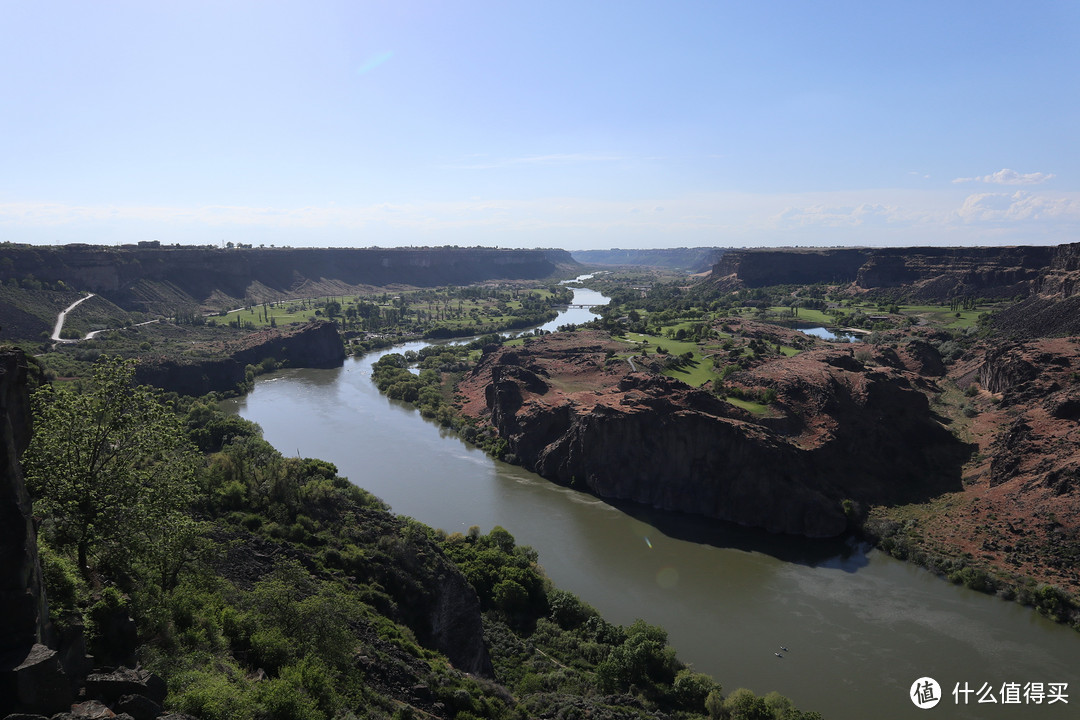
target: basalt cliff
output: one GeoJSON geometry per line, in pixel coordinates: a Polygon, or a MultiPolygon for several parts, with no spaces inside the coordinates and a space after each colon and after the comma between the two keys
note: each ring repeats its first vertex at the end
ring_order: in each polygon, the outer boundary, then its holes
{"type": "Polygon", "coordinates": [[[413,248],[266,248],[163,247],[154,243],[117,247],[74,245],[50,247],[9,244],[0,245],[0,282],[33,278],[51,282],[62,281],[70,287],[99,294],[127,310],[170,311],[182,306],[202,305],[218,309],[218,300],[250,298],[259,301],[289,296],[341,293],[360,285],[381,286],[396,284],[417,286],[460,285],[496,279],[538,279],[550,276],[559,269],[578,266],[566,250],[521,250],[447,247],[413,248]]]}
{"type": "Polygon", "coordinates": [[[848,286],[854,291],[903,296],[914,300],[937,301],[955,297],[1009,298],[1028,295],[1037,284],[1041,274],[1050,264],[1057,250],[1052,247],[1023,246],[1017,247],[848,249],[824,249],[733,250],[725,253],[713,267],[711,273],[713,280],[730,289],[761,287],[782,284],[810,284],[821,283],[848,286]]]}
{"type": "Polygon", "coordinates": [[[1080,243],[1057,246],[1048,265],[1031,283],[1031,294],[1021,302],[998,314],[993,321],[994,326],[1005,334],[1017,338],[1032,338],[1050,336],[1080,334],[1080,243]]]}
{"type": "Polygon", "coordinates": [[[862,363],[847,350],[818,349],[743,373],[740,382],[777,391],[776,413],[758,417],[700,390],[605,355],[617,346],[602,332],[546,336],[519,346],[488,351],[458,389],[467,399],[462,412],[492,426],[507,443],[510,458],[545,477],[608,498],[701,515],[779,532],[818,537],[838,536],[849,526],[844,504],[912,501],[960,486],[960,468],[968,452],[933,416],[926,394],[937,381],[925,361],[926,346],[880,353],[862,363]]]}
{"type": "Polygon", "coordinates": [[[190,355],[177,358],[141,356],[135,372],[138,382],[185,395],[200,396],[210,392],[231,392],[247,380],[245,367],[273,359],[275,366],[314,368],[340,367],[346,356],[343,341],[335,326],[327,321],[313,321],[304,324],[246,334],[231,342],[194,343],[190,355]]]}

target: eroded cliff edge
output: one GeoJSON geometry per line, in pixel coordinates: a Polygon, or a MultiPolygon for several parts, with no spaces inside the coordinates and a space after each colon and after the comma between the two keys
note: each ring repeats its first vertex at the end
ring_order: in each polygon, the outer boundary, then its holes
{"type": "Polygon", "coordinates": [[[912,369],[923,366],[914,353],[890,351],[861,363],[846,349],[818,349],[744,373],[744,383],[776,389],[775,411],[769,417],[756,417],[710,394],[605,356],[616,345],[602,332],[548,335],[518,347],[491,349],[458,388],[467,399],[462,412],[492,426],[506,442],[513,460],[547,478],[610,498],[711,517],[778,532],[817,537],[837,536],[848,528],[844,500],[865,503],[908,502],[960,487],[961,466],[969,451],[933,416],[927,396],[935,380],[912,369]]]}

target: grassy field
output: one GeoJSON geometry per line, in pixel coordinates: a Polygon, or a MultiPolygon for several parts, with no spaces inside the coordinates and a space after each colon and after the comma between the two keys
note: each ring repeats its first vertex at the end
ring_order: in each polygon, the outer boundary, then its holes
{"type": "MultiPolygon", "coordinates": [[[[1002,309],[1009,306],[1011,302],[996,302],[981,304],[970,310],[953,310],[947,305],[919,304],[903,304],[898,306],[901,314],[918,317],[924,324],[949,329],[965,329],[976,325],[980,315],[1002,309]]],[[[860,308],[869,315],[880,311],[878,305],[869,303],[852,304],[851,309],[860,308]]]]}
{"type": "MultiPolygon", "coordinates": [[[[498,327],[512,321],[523,308],[522,299],[470,298],[451,298],[447,304],[444,299],[418,294],[404,294],[394,297],[403,299],[411,317],[415,318],[417,312],[429,317],[439,314],[435,325],[453,330],[471,327],[498,327]]],[[[341,305],[334,317],[340,321],[345,319],[347,327],[352,322],[347,319],[348,308],[360,302],[374,303],[384,310],[397,307],[394,302],[380,302],[388,297],[382,296],[347,296],[321,297],[304,300],[288,300],[236,310],[213,318],[215,324],[231,324],[239,320],[242,326],[258,328],[308,321],[317,317],[327,318],[325,306],[328,301],[336,301],[341,305]]],[[[521,294],[518,298],[528,295],[543,299],[552,298],[552,292],[536,289],[521,294]]]]}
{"type": "Polygon", "coordinates": [[[254,306],[249,309],[242,309],[223,315],[209,318],[219,325],[233,323],[238,319],[245,328],[250,324],[257,328],[269,327],[271,317],[277,326],[285,325],[295,322],[305,322],[316,317],[316,308],[314,302],[322,303],[324,298],[305,305],[298,301],[285,301],[268,305],[265,317],[262,305],[254,306]]]}
{"type": "MultiPolygon", "coordinates": [[[[797,317],[791,318],[800,322],[817,323],[824,325],[830,324],[834,322],[834,318],[823,311],[809,308],[799,308],[797,317]]],[[[778,315],[787,312],[790,308],[783,306],[774,306],[769,308],[770,311],[778,315]]]]}

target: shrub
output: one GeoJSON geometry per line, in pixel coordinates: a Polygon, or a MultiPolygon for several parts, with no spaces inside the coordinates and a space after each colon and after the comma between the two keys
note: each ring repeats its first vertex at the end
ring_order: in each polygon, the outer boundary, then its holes
{"type": "Polygon", "coordinates": [[[260,629],[251,635],[250,642],[252,650],[252,659],[255,665],[271,673],[275,672],[291,660],[293,655],[293,644],[277,625],[260,629]]]}
{"type": "Polygon", "coordinates": [[[224,675],[218,672],[190,671],[174,678],[170,685],[170,692],[166,705],[172,709],[207,720],[245,720],[252,717],[252,707],[245,688],[231,681],[224,675]]]}
{"type": "Polygon", "coordinates": [[[316,702],[305,690],[296,673],[287,673],[280,677],[260,683],[257,689],[257,701],[262,707],[261,717],[271,720],[324,720],[325,714],[320,711],[316,702]]]}

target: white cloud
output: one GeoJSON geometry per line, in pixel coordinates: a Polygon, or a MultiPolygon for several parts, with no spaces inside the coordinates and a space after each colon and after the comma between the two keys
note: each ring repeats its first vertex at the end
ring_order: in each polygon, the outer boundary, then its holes
{"type": "Polygon", "coordinates": [[[984,193],[969,195],[955,214],[965,223],[1003,223],[1029,221],[1080,221],[1080,200],[1073,197],[1037,195],[1024,191],[1017,191],[1013,193],[984,193]]]}
{"type": "Polygon", "coordinates": [[[1035,172],[1031,173],[1020,173],[1014,170],[1006,168],[988,175],[962,178],[955,178],[952,183],[980,182],[993,184],[1012,185],[1031,185],[1043,183],[1055,177],[1052,173],[1035,172]]]}

